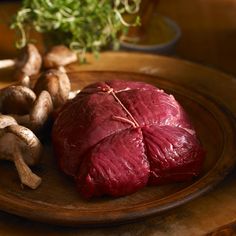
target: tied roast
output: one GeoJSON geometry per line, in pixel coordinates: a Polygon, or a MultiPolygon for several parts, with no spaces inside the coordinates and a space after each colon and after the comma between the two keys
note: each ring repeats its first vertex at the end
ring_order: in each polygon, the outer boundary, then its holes
{"type": "Polygon", "coordinates": [[[173,182],[189,180],[193,177],[198,175],[201,169],[204,157],[204,152],[201,147],[191,124],[185,112],[172,95],[168,95],[164,91],[145,83],[140,82],[118,81],[97,82],[86,87],[72,100],[62,107],[55,120],[52,135],[54,150],[61,169],[68,175],[72,176],[75,180],[79,191],[84,197],[89,198],[93,196],[109,195],[116,197],[131,194],[147,185],[156,185],[173,182]]]}

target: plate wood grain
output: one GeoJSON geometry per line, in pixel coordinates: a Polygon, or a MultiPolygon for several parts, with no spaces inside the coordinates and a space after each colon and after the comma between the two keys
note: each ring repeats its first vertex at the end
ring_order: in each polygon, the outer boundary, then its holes
{"type": "MultiPolygon", "coordinates": [[[[107,197],[100,198],[87,201],[81,198],[75,188],[73,181],[60,172],[54,159],[50,145],[45,145],[42,163],[34,171],[43,178],[43,182],[39,189],[33,191],[26,188],[22,188],[13,165],[7,162],[2,162],[0,166],[0,209],[4,211],[38,221],[62,225],[72,225],[76,226],[85,225],[106,225],[122,223],[132,221],[155,214],[159,214],[192,200],[211,189],[224,178],[234,166],[236,161],[235,148],[236,140],[235,135],[234,116],[236,112],[236,107],[231,100],[236,90],[236,84],[233,78],[216,71],[197,65],[179,60],[164,57],[141,54],[119,53],[104,53],[98,62],[88,55],[89,65],[72,64],[68,69],[73,88],[78,89],[92,82],[103,80],[118,79],[142,81],[152,84],[174,95],[186,110],[196,130],[200,140],[206,152],[206,157],[203,170],[199,177],[190,182],[172,184],[145,188],[129,196],[114,199],[107,197]]],[[[8,84],[4,82],[2,86],[8,84]]]]}

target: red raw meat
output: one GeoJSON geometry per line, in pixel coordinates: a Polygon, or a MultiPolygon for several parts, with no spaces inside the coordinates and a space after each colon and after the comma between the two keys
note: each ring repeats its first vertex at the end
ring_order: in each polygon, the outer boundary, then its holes
{"type": "Polygon", "coordinates": [[[153,185],[188,180],[200,173],[204,157],[204,153],[185,112],[172,95],[169,95],[153,86],[142,82],[114,81],[94,83],[86,87],[72,100],[62,108],[55,121],[53,128],[52,137],[54,150],[60,166],[63,171],[75,179],[79,190],[84,197],[89,198],[93,196],[110,195],[116,197],[130,194],[149,184],[153,185]]]}

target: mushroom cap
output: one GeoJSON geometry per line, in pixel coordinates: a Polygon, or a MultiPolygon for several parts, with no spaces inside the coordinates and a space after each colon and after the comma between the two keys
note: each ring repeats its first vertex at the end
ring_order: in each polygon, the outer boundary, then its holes
{"type": "Polygon", "coordinates": [[[17,114],[21,115],[25,114],[29,112],[36,98],[36,96],[34,92],[30,89],[26,87],[22,86],[14,86],[14,85],[2,89],[1,91],[0,89],[0,111],[5,114],[17,114]]]}
{"type": "Polygon", "coordinates": [[[64,66],[76,61],[77,61],[77,54],[73,51],[71,50],[67,47],[63,45],[58,45],[51,48],[51,49],[43,58],[44,67],[47,68],[53,68],[61,66],[64,66]]]}
{"type": "Polygon", "coordinates": [[[1,157],[2,159],[11,160],[14,155],[14,147],[18,147],[21,152],[21,153],[26,164],[30,165],[34,165],[38,163],[40,159],[42,151],[42,146],[40,142],[33,132],[27,128],[19,125],[11,125],[1,129],[0,130],[0,149],[1,157]]]}
{"type": "Polygon", "coordinates": [[[54,108],[60,107],[62,105],[68,100],[69,94],[71,88],[70,81],[67,75],[67,74],[55,69],[51,69],[42,74],[35,84],[34,90],[37,95],[39,95],[43,90],[47,90],[51,96],[53,102],[54,108]]]}
{"type": "Polygon", "coordinates": [[[24,74],[30,76],[38,74],[40,70],[42,63],[42,58],[38,50],[35,45],[31,44],[27,44],[23,49],[22,52],[17,61],[17,70],[18,70],[24,74]]]}
{"type": "Polygon", "coordinates": [[[15,126],[17,123],[17,122],[13,117],[6,115],[4,115],[0,114],[0,129],[1,129],[14,124],[15,126]]]}

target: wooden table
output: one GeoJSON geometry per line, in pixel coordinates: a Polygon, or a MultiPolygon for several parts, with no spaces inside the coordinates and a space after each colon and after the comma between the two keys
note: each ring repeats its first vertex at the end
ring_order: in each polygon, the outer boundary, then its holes
{"type": "MultiPolygon", "coordinates": [[[[52,226],[30,221],[2,212],[0,214],[0,235],[76,235],[85,236],[120,235],[124,236],[135,235],[150,235],[154,236],[165,235],[231,235],[235,232],[236,212],[236,170],[230,175],[217,188],[209,193],[163,215],[146,219],[141,222],[114,227],[94,229],[83,229],[52,226]]],[[[178,45],[175,56],[204,64],[222,70],[231,74],[236,75],[236,49],[235,45],[236,39],[236,2],[233,0],[162,0],[157,8],[159,12],[174,19],[181,27],[183,35],[178,45]]],[[[13,45],[14,37],[14,33],[10,31],[6,25],[1,22],[0,27],[0,58],[13,57],[17,54],[13,45]]],[[[16,4],[7,4],[1,3],[0,8],[0,18],[6,21],[17,8],[16,4]]],[[[9,81],[9,77],[1,78],[1,86],[5,82],[9,81]]]]}

